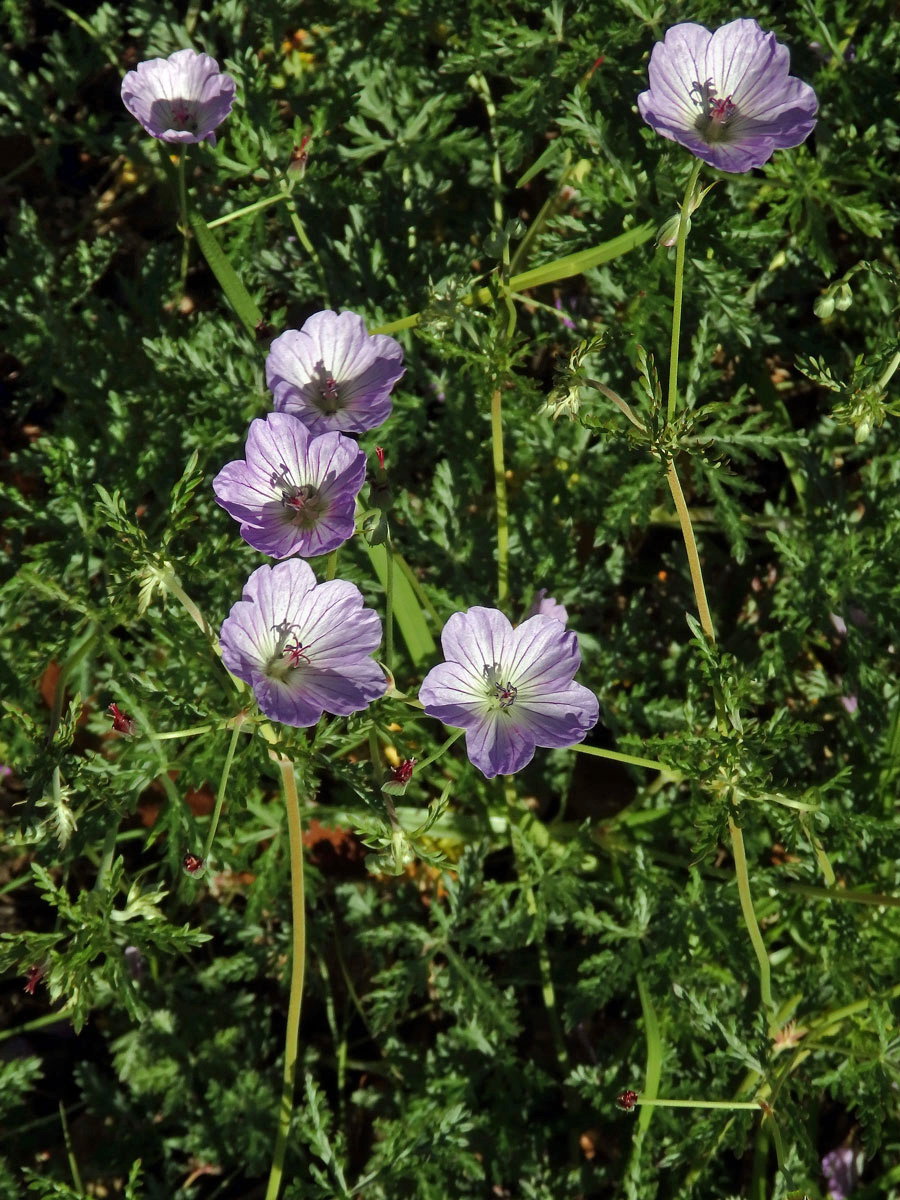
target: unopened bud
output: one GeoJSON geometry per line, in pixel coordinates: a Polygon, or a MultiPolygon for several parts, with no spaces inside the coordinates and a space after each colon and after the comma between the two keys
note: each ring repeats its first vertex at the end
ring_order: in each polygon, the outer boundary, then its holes
{"type": "Polygon", "coordinates": [[[833,297],[830,293],[825,293],[817,297],[813,305],[814,314],[819,318],[824,320],[830,318],[833,314],[835,307],[835,301],[833,297]]]}
{"type": "Polygon", "coordinates": [[[840,286],[835,297],[834,302],[835,307],[840,311],[846,311],[852,305],[853,299],[853,294],[849,285],[845,283],[840,286]]]}
{"type": "MultiPolygon", "coordinates": [[[[659,228],[656,239],[657,246],[661,246],[669,248],[675,246],[678,239],[679,227],[681,218],[680,214],[676,214],[670,218],[659,228]]],[[[687,220],[686,234],[690,232],[691,224],[690,216],[687,220]]]]}

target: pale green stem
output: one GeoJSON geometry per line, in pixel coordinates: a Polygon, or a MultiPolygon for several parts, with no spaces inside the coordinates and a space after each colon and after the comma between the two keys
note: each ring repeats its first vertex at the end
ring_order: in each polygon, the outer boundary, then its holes
{"type": "Polygon", "coordinates": [[[642,433],[646,433],[646,427],[636,416],[628,404],[611,389],[600,382],[592,379],[584,379],[584,384],[598,391],[612,401],[635,427],[642,433]]]}
{"type": "Polygon", "coordinates": [[[662,1045],[657,1017],[650,993],[642,973],[638,972],[636,979],[644,1021],[645,1035],[647,1046],[644,1095],[649,1110],[639,1117],[639,1128],[642,1133],[646,1131],[652,1114],[649,1107],[657,1097],[661,1075],[662,1059],[662,1045]]]}
{"type": "Polygon", "coordinates": [[[298,1053],[299,1032],[305,965],[305,917],[303,852],[299,802],[293,765],[287,757],[272,754],[281,771],[288,825],[291,873],[292,933],[292,958],[289,1002],[285,1043],[285,1058],[278,1130],[265,1200],[277,1200],[280,1192],[293,1107],[298,1053]]]}
{"type": "Polygon", "coordinates": [[[668,383],[667,420],[670,424],[674,419],[677,400],[678,372],[683,292],[685,249],[690,207],[702,160],[696,159],[690,175],[681,209],[676,248],[675,280],[668,383]]]}
{"type": "Polygon", "coordinates": [[[65,1018],[73,1005],[72,1000],[67,1000],[65,1004],[59,1009],[41,1016],[17,1026],[0,1031],[0,1042],[53,1024],[65,1018]]]}
{"type": "Polygon", "coordinates": [[[325,575],[326,581],[334,580],[336,574],[339,552],[339,548],[331,552],[328,557],[326,564],[326,571],[325,575]]]}
{"type": "Polygon", "coordinates": [[[59,1105],[60,1119],[62,1126],[67,1156],[75,1190],[79,1197],[84,1197],[84,1190],[77,1161],[71,1141],[64,1105],[60,1100],[59,1105]]]}
{"type": "Polygon", "coordinates": [[[802,828],[815,853],[827,885],[830,889],[836,887],[836,876],[824,847],[815,832],[808,828],[801,816],[800,823],[802,828]]]}
{"type": "Polygon", "coordinates": [[[440,758],[464,733],[465,729],[458,729],[431,755],[417,763],[416,770],[418,771],[440,758]]]}
{"type": "Polygon", "coordinates": [[[389,535],[385,540],[386,559],[385,606],[385,664],[388,670],[393,674],[394,634],[394,558],[392,542],[389,535]]]}
{"type": "Polygon", "coordinates": [[[218,645],[211,628],[199,608],[187,594],[181,586],[173,571],[167,571],[163,579],[166,589],[176,597],[194,621],[211,643],[218,645]]]}
{"type": "Polygon", "coordinates": [[[697,605],[700,623],[704,633],[711,644],[715,644],[716,638],[705,590],[697,547],[693,532],[690,515],[675,467],[674,460],[670,458],[667,463],[667,479],[678,516],[688,561],[692,584],[697,605]]]}
{"type": "Polygon", "coordinates": [[[900,350],[893,357],[876,383],[876,389],[884,389],[900,365],[900,350]]]}
{"type": "Polygon", "coordinates": [[[502,425],[502,392],[497,386],[492,394],[491,407],[491,429],[496,501],[498,572],[497,598],[499,607],[504,608],[508,598],[508,558],[509,552],[508,509],[504,457],[502,425]]]}
{"type": "Polygon", "coordinates": [[[688,1108],[749,1110],[760,1111],[760,1102],[717,1101],[686,1099],[645,1098],[640,1096],[633,1102],[635,1106],[675,1107],[688,1108]]]}
{"type": "Polygon", "coordinates": [[[760,991],[763,1004],[774,1014],[775,1008],[771,986],[771,972],[769,959],[755,915],[752,901],[745,849],[741,829],[735,822],[732,816],[729,816],[728,825],[732,843],[736,877],[742,913],[759,966],[760,991]]]}
{"type": "Polygon", "coordinates": [[[172,731],[157,733],[157,741],[166,740],[188,738],[205,734],[217,727],[211,724],[172,731]]]}
{"type": "Polygon", "coordinates": [[[486,78],[482,73],[478,72],[469,77],[468,83],[482,98],[488,120],[489,136],[493,150],[492,163],[492,179],[494,187],[494,196],[493,201],[495,222],[499,231],[503,229],[504,219],[502,200],[503,187],[502,178],[502,166],[499,153],[499,146],[496,133],[496,110],[486,78]]]}
{"type": "Polygon", "coordinates": [[[105,834],[103,848],[93,890],[99,892],[104,888],[106,877],[114,858],[118,833],[119,823],[116,821],[108,826],[105,834]]]}
{"type": "Polygon", "coordinates": [[[282,192],[275,196],[270,196],[237,210],[235,210],[207,223],[208,229],[213,229],[252,214],[272,205],[292,199],[291,192],[282,192]]]}
{"type": "Polygon", "coordinates": [[[202,855],[204,866],[208,861],[215,837],[225,798],[230,771],[237,744],[240,736],[243,714],[240,714],[241,719],[237,720],[234,726],[231,739],[220,779],[215,806],[202,855]]]}
{"type": "Polygon", "coordinates": [[[183,238],[179,290],[179,300],[185,296],[189,258],[189,241],[190,231],[186,182],[186,163],[188,151],[186,146],[182,146],[179,154],[177,172],[178,193],[181,227],[183,238]]]}
{"type": "Polygon", "coordinates": [[[579,742],[567,748],[573,751],[647,769],[667,772],[671,769],[660,762],[602,748],[586,746],[579,742]]]}
{"type": "Polygon", "coordinates": [[[783,882],[777,885],[780,889],[819,900],[831,900],[875,906],[894,907],[900,907],[900,896],[846,889],[835,887],[823,888],[808,884],[783,882]]]}
{"type": "Polygon", "coordinates": [[[326,274],[320,259],[307,233],[303,224],[292,207],[289,211],[289,218],[299,241],[309,256],[315,267],[319,280],[321,293],[326,306],[330,306],[330,300],[326,274]]]}

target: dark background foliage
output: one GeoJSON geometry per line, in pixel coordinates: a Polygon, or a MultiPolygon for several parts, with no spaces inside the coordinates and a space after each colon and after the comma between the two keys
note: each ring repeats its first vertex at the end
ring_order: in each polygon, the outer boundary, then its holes
{"type": "MultiPolygon", "coordinates": [[[[509,255],[524,270],[674,215],[690,169],[687,153],[643,127],[635,108],[652,44],[678,19],[716,25],[747,12],[706,3],[469,3],[211,4],[3,3],[0,91],[2,380],[0,626],[0,813],[2,1195],[75,1196],[60,1116],[87,1195],[234,1200],[262,1195],[277,1118],[290,944],[290,876],[279,780],[261,736],[240,738],[211,871],[193,880],[180,864],[202,844],[238,704],[224,670],[166,582],[171,572],[216,629],[260,558],[240,541],[208,484],[265,409],[264,342],[245,335],[194,245],[181,290],[182,242],[165,157],[120,105],[120,77],[140,61],[193,43],[237,77],[239,100],[214,149],[195,149],[188,168],[192,199],[209,222],[281,191],[292,147],[312,132],[309,168],[289,198],[216,230],[224,248],[276,332],[327,306],[357,310],[374,326],[422,310],[389,424],[361,441],[387,449],[394,544],[412,568],[433,637],[453,610],[493,602],[496,576],[489,395],[502,387],[511,521],[511,614],[520,615],[539,586],[567,605],[602,716],[590,742],[667,762],[663,774],[542,750],[509,795],[469,766],[459,743],[413,784],[397,810],[408,831],[446,801],[398,875],[382,853],[392,830],[369,760],[370,731],[388,763],[431,752],[445,731],[397,700],[281,739],[298,764],[307,851],[308,968],[301,1032],[301,1077],[288,1160],[288,1197],[704,1197],[825,1196],[821,1155],[842,1145],[863,1158],[859,1200],[900,1195],[897,1033],[900,471],[889,369],[897,353],[898,27],[891,4],[812,0],[752,12],[790,46],[793,72],[815,85],[821,108],[814,137],[747,176],[722,176],[694,217],[688,245],[678,465],[693,515],[720,643],[712,655],[684,621],[695,610],[683,546],[660,466],[598,391],[581,388],[578,420],[551,419],[544,400],[566,395],[568,358],[582,340],[601,337],[587,372],[650,414],[640,349],[667,365],[674,257],[653,244],[522,299],[511,347],[503,305],[463,307],[459,300],[509,255]],[[769,1038],[725,829],[735,786],[782,1030],[769,1038]],[[776,1123],[749,1111],[616,1108],[617,1092],[644,1087],[648,1055],[661,1054],[660,1095],[700,1100],[765,1099],[776,1123]],[[844,893],[875,893],[873,904],[827,897],[823,850],[844,893]],[[741,713],[723,736],[713,722],[715,688],[741,713]],[[110,733],[111,700],[138,719],[134,739],[110,733]]],[[[359,538],[341,553],[340,569],[383,614],[384,593],[359,538]]],[[[414,694],[425,668],[398,637],[397,686],[414,694]]]]}

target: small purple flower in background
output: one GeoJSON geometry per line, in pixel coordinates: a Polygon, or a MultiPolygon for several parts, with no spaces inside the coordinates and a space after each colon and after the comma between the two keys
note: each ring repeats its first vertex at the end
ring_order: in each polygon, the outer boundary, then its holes
{"type": "Polygon", "coordinates": [[[241,535],[252,547],[277,559],[297,553],[306,558],[331,552],[353,535],[355,500],[365,480],[366,456],[354,441],[334,431],[314,437],[300,420],[287,413],[271,413],[265,420],[257,419],[251,423],[245,450],[246,459],[228,462],[212,482],[217,501],[233,518],[241,522],[241,535]]]}
{"type": "Polygon", "coordinates": [[[842,695],[840,701],[842,706],[849,715],[853,715],[857,711],[858,705],[858,698],[856,694],[842,695]]]}
{"type": "Polygon", "coordinates": [[[391,413],[390,390],[404,372],[402,346],[388,335],[369,335],[362,316],[348,311],[339,313],[326,309],[309,317],[300,330],[288,330],[273,341],[266,363],[267,384],[274,394],[276,409],[297,416],[314,434],[329,431],[360,432],[379,427],[391,413]]]}
{"type": "Polygon", "coordinates": [[[825,1154],[821,1162],[822,1171],[825,1178],[829,1195],[835,1200],[848,1200],[859,1180],[864,1160],[862,1153],[846,1146],[840,1146],[825,1154]]]}
{"type": "Polygon", "coordinates": [[[654,45],[649,66],[650,88],[638,97],[639,114],[658,133],[683,145],[702,160],[724,171],[742,174],[768,161],[775,149],[797,147],[814,129],[817,101],[813,88],[789,74],[789,50],[751,19],[737,19],[710,33],[705,27],[688,21],[669,28],[662,43],[654,45]]]}
{"type": "Polygon", "coordinates": [[[262,566],[252,573],[239,600],[221,626],[220,641],[224,664],[236,676],[252,686],[261,711],[271,719],[302,728],[316,723],[324,711],[343,716],[363,709],[386,692],[387,683],[381,668],[370,656],[381,641],[381,623],[375,611],[363,607],[363,597],[354,584],[336,579],[318,585],[312,570],[303,560],[291,559],[273,566],[262,566]]]}
{"type": "Polygon", "coordinates": [[[166,59],[158,58],[141,62],[135,71],[128,72],[122,81],[121,92],[123,103],[149,135],[167,143],[195,143],[207,141],[214,147],[216,143],[215,129],[230,113],[234,100],[236,84],[230,75],[221,72],[215,59],[191,49],[183,49],[174,53],[166,59]]]}
{"type": "Polygon", "coordinates": [[[555,600],[553,596],[547,597],[547,588],[542,588],[535,592],[531,605],[526,615],[526,619],[536,615],[544,615],[552,617],[564,626],[567,624],[568,616],[566,608],[555,600]]]}
{"type": "Polygon", "coordinates": [[[531,761],[536,747],[561,748],[580,742],[599,717],[597,697],[572,679],[581,664],[576,634],[565,630],[557,619],[543,615],[533,616],[514,629],[501,611],[476,606],[451,616],[441,635],[446,661],[430,670],[418,693],[427,714],[450,726],[465,728],[468,758],[488,777],[517,772],[531,761]]]}

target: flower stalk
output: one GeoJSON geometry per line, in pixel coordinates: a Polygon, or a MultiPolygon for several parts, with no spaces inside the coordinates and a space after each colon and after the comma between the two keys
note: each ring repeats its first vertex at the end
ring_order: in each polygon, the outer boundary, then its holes
{"type": "Polygon", "coordinates": [[[285,1055],[282,1090],[276,1141],[265,1200],[277,1200],[280,1193],[294,1101],[299,1039],[299,1030],[304,982],[306,945],[303,850],[299,801],[293,764],[288,757],[272,753],[281,773],[288,825],[291,872],[292,952],[289,1002],[285,1043],[285,1055]]]}

